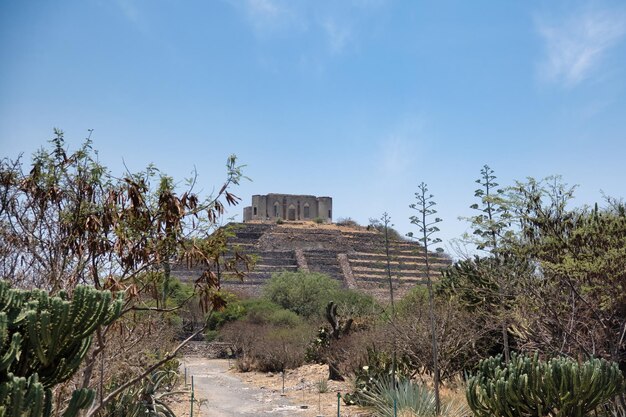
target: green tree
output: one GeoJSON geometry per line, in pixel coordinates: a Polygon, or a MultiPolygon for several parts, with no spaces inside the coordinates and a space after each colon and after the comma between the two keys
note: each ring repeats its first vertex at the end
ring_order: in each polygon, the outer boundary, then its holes
{"type": "Polygon", "coordinates": [[[522,227],[519,240],[509,249],[532,260],[536,266],[536,273],[530,277],[525,288],[528,300],[541,306],[543,329],[527,330],[543,342],[541,347],[552,352],[575,355],[579,353],[602,357],[623,363],[626,355],[626,342],[623,335],[626,331],[626,208],[624,203],[609,199],[609,205],[602,209],[597,206],[568,209],[568,204],[573,196],[574,187],[568,187],[557,179],[552,178],[541,182],[531,180],[527,183],[518,183],[515,188],[517,199],[517,211],[522,227]]]}
{"type": "MultiPolygon", "coordinates": [[[[516,241],[510,243],[506,249],[517,256],[529,259],[535,270],[523,283],[518,325],[514,329],[522,347],[528,350],[538,350],[553,355],[599,357],[618,362],[622,372],[626,372],[626,263],[626,204],[609,198],[606,207],[569,208],[575,188],[562,183],[557,176],[540,181],[532,179],[525,183],[517,183],[512,191],[520,230],[516,241]]],[[[621,394],[622,407],[626,408],[626,398],[621,394]]]]}
{"type": "Polygon", "coordinates": [[[326,275],[318,273],[292,272],[282,272],[272,276],[268,283],[263,287],[263,296],[275,303],[304,317],[322,316],[326,305],[335,298],[339,291],[339,283],[326,275]]]}

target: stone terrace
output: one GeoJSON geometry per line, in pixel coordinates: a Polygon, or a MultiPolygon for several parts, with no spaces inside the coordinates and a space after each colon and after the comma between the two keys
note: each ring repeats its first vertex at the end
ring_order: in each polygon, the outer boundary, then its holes
{"type": "MultiPolygon", "coordinates": [[[[237,247],[240,252],[253,256],[256,260],[255,268],[247,275],[243,282],[227,278],[222,282],[223,288],[258,296],[262,284],[268,280],[273,273],[283,271],[306,271],[323,273],[341,282],[342,286],[367,292],[379,299],[384,300],[388,298],[387,258],[385,254],[384,238],[381,233],[363,228],[346,227],[334,225],[320,225],[310,222],[295,223],[291,222],[282,225],[266,223],[231,223],[226,227],[231,227],[234,235],[228,242],[233,248],[237,247]]],[[[390,245],[390,266],[394,287],[400,296],[414,286],[425,282],[425,268],[423,247],[415,242],[401,241],[392,241],[390,245]]],[[[430,252],[431,267],[436,270],[449,265],[451,261],[444,255],[430,252]]],[[[191,277],[191,272],[177,267],[173,273],[183,279],[191,277]]],[[[434,279],[438,279],[438,274],[435,270],[434,279]]]]}

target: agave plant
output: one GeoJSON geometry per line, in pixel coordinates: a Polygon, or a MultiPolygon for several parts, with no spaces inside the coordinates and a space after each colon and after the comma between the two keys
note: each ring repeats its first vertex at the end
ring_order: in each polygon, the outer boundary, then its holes
{"type": "MultiPolygon", "coordinates": [[[[436,416],[436,405],[434,392],[424,385],[415,382],[404,378],[396,382],[395,389],[391,377],[384,376],[374,382],[370,391],[364,394],[364,398],[369,405],[373,408],[377,417],[394,417],[394,399],[397,415],[399,417],[423,417],[436,416]]],[[[469,415],[469,409],[466,404],[449,401],[443,401],[441,409],[441,416],[452,417],[461,417],[469,415]]]]}
{"type": "Polygon", "coordinates": [[[114,402],[108,406],[106,416],[109,417],[177,417],[174,413],[164,401],[165,397],[181,393],[183,391],[169,391],[178,375],[174,370],[159,370],[152,373],[141,385],[126,391],[114,402]]]}

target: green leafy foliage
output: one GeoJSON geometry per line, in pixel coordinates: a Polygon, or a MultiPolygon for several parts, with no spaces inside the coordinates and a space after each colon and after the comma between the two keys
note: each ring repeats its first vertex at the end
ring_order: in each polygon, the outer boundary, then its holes
{"type": "Polygon", "coordinates": [[[416,308],[421,308],[421,306],[428,303],[428,291],[426,287],[417,285],[412,288],[399,300],[396,305],[396,309],[398,316],[403,317],[410,315],[416,308]]]}
{"type": "Polygon", "coordinates": [[[370,295],[356,290],[340,288],[333,296],[332,301],[338,306],[338,310],[342,315],[349,316],[360,322],[366,321],[380,314],[383,310],[378,302],[370,295]]]}
{"type": "Polygon", "coordinates": [[[583,417],[610,400],[624,389],[624,379],[616,363],[608,362],[602,359],[590,359],[581,363],[565,357],[554,358],[547,361],[540,360],[537,354],[532,357],[513,354],[508,364],[504,363],[501,355],[480,361],[478,372],[467,381],[466,393],[469,406],[477,417],[508,416],[553,417],[583,417]]]}
{"type": "Polygon", "coordinates": [[[253,298],[240,300],[232,294],[227,297],[229,301],[223,310],[213,313],[209,319],[209,330],[216,330],[231,322],[240,321],[259,325],[268,324],[286,327],[295,327],[303,323],[303,318],[292,311],[288,310],[273,302],[264,298],[253,298]]]}
{"type": "Polygon", "coordinates": [[[623,202],[609,199],[605,208],[596,207],[569,208],[575,189],[560,182],[560,178],[550,178],[543,181],[530,180],[525,183],[517,183],[511,192],[520,229],[516,240],[509,243],[506,249],[514,257],[527,259],[534,267],[534,274],[528,274],[523,281],[524,297],[518,301],[520,312],[515,331],[520,342],[526,349],[542,351],[552,355],[565,354],[574,357],[581,355],[602,357],[619,363],[622,369],[626,369],[626,340],[623,333],[626,328],[626,206],[623,202]]]}
{"type": "Polygon", "coordinates": [[[303,319],[295,313],[289,310],[280,309],[274,312],[267,318],[269,323],[279,327],[288,327],[293,328],[298,326],[303,323],[303,319]]]}
{"type": "Polygon", "coordinates": [[[208,330],[215,330],[221,327],[226,323],[238,320],[245,316],[246,310],[244,303],[234,294],[225,292],[223,297],[226,302],[226,306],[221,310],[212,312],[212,313],[208,320],[208,330]]]}
{"type": "Polygon", "coordinates": [[[477,256],[457,261],[449,267],[442,271],[442,277],[437,287],[439,295],[448,298],[452,297],[458,300],[468,311],[478,314],[488,315],[493,318],[504,311],[512,308],[514,303],[518,300],[515,295],[519,290],[524,278],[533,274],[532,266],[527,260],[501,254],[498,258],[477,256]],[[505,283],[503,276],[508,278],[505,283]],[[500,286],[504,286],[502,292],[500,286]]]}
{"type": "Polygon", "coordinates": [[[291,272],[283,272],[274,275],[263,289],[263,293],[264,297],[279,305],[304,317],[321,316],[327,303],[332,300],[339,290],[339,283],[323,274],[317,273],[291,272]]]}
{"type": "Polygon", "coordinates": [[[243,320],[255,324],[265,324],[270,322],[270,317],[276,313],[284,309],[282,306],[264,298],[254,298],[240,302],[244,310],[243,320]]]}
{"type": "Polygon", "coordinates": [[[341,288],[339,283],[326,275],[318,273],[292,272],[283,272],[274,275],[263,289],[263,297],[307,319],[319,318],[323,316],[325,309],[329,302],[334,301],[339,307],[341,313],[353,316],[367,316],[381,309],[371,295],[356,291],[341,288]]]}

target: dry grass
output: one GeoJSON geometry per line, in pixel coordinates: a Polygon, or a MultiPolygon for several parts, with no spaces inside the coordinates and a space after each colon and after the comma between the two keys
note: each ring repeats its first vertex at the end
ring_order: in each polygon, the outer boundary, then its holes
{"type": "MultiPolygon", "coordinates": [[[[328,381],[328,392],[320,394],[316,386],[320,379],[328,378],[328,365],[309,364],[296,369],[285,371],[285,394],[295,405],[304,405],[308,407],[306,412],[299,412],[298,416],[306,417],[327,416],[337,416],[337,392],[344,394],[352,391],[352,383],[348,381],[341,382],[333,381],[328,381]]],[[[231,373],[238,376],[246,383],[262,389],[274,390],[279,393],[282,389],[282,378],[280,374],[253,372],[241,373],[232,368],[231,373]]],[[[456,384],[441,387],[442,399],[458,404],[466,404],[464,389],[456,384]]],[[[341,400],[341,417],[371,417],[370,410],[360,407],[352,406],[348,407],[341,400]]],[[[399,412],[398,417],[415,417],[413,411],[404,409],[399,412]]]]}

